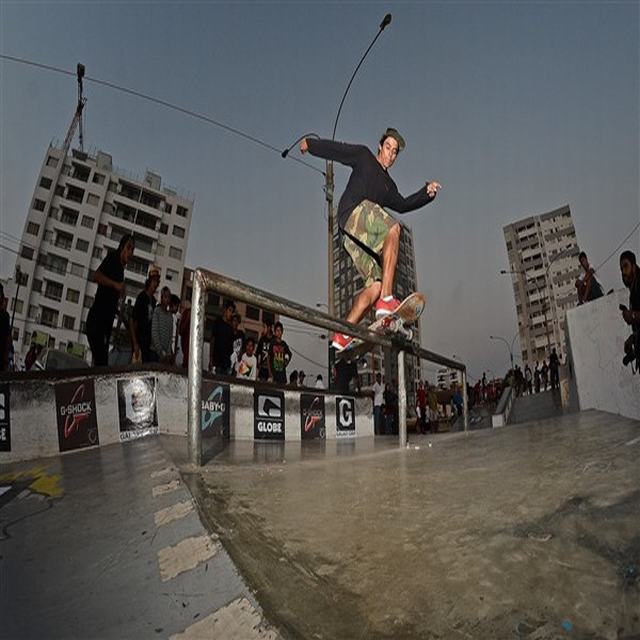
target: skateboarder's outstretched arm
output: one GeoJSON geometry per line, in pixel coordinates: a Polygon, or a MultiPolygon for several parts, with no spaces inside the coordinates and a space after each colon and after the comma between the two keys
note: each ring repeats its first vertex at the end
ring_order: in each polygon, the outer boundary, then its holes
{"type": "Polygon", "coordinates": [[[327,160],[335,161],[348,166],[354,166],[362,155],[369,152],[366,146],[350,144],[321,139],[306,138],[301,141],[300,148],[302,153],[308,152],[317,157],[327,160]]]}
{"type": "Polygon", "coordinates": [[[404,197],[400,194],[394,184],[385,197],[384,205],[399,213],[406,213],[422,207],[434,200],[441,186],[439,182],[427,182],[426,186],[410,196],[404,197]]]}

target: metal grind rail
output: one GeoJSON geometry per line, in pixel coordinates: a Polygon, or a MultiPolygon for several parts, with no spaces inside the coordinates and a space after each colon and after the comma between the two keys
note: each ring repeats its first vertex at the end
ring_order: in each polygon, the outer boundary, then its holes
{"type": "Polygon", "coordinates": [[[343,333],[398,352],[399,445],[403,448],[407,442],[406,405],[407,395],[404,364],[406,353],[431,362],[462,371],[462,379],[464,410],[464,431],[468,432],[468,405],[466,387],[466,368],[463,363],[429,351],[399,336],[380,335],[360,325],[354,325],[329,315],[317,309],[313,309],[214,272],[199,268],[194,271],[191,316],[188,379],[188,449],[190,462],[199,467],[202,463],[202,439],[200,426],[202,370],[202,353],[204,338],[205,310],[205,292],[211,291],[231,299],[242,301],[271,312],[331,331],[343,333]]]}

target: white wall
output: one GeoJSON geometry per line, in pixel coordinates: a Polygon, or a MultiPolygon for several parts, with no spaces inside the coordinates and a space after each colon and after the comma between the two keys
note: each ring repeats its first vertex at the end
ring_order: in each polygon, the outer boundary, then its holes
{"type": "Polygon", "coordinates": [[[640,420],[640,374],[632,375],[631,368],[622,366],[624,340],[631,334],[630,327],[622,320],[619,304],[629,305],[629,294],[626,288],[599,299],[568,311],[566,318],[567,347],[568,351],[569,405],[580,410],[595,409],[607,411],[640,420]]]}

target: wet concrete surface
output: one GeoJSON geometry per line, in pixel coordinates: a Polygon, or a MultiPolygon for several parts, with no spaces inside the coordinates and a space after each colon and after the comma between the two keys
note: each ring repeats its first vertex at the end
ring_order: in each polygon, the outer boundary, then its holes
{"type": "Polygon", "coordinates": [[[551,640],[562,638],[640,639],[640,422],[593,411],[493,430],[480,430],[468,435],[412,436],[410,448],[399,450],[393,438],[366,443],[337,443],[285,449],[269,442],[258,449],[240,443],[198,471],[183,464],[183,477],[193,493],[206,526],[221,539],[269,618],[286,638],[346,639],[351,638],[454,638],[551,640]]]}
{"type": "Polygon", "coordinates": [[[564,412],[562,405],[561,395],[559,390],[548,390],[535,394],[521,396],[515,399],[511,414],[509,420],[509,424],[513,424],[527,422],[534,420],[538,421],[561,416],[564,412]]]}

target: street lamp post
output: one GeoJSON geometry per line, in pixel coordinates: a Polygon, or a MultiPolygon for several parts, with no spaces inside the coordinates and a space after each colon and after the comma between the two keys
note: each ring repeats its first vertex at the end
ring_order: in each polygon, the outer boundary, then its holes
{"type": "Polygon", "coordinates": [[[511,366],[511,370],[514,370],[513,347],[513,345],[518,334],[517,335],[517,331],[511,343],[511,344],[504,338],[500,336],[495,336],[491,335],[490,338],[492,340],[499,340],[505,343],[509,352],[511,366]]]}
{"type": "Polygon", "coordinates": [[[20,265],[16,264],[15,270],[16,286],[16,290],[15,295],[13,300],[11,321],[10,324],[10,334],[13,340],[13,333],[14,321],[16,310],[17,301],[21,284],[21,272],[20,265]]]}
{"type": "MultiPolygon", "coordinates": [[[[327,160],[325,176],[325,196],[327,201],[328,229],[328,314],[335,316],[334,283],[334,247],[333,243],[334,231],[334,181],[333,162],[327,160]]],[[[386,14],[379,26],[378,32],[359,61],[350,79],[342,97],[336,116],[332,133],[332,140],[334,140],[342,108],[352,83],[360,67],[363,63],[367,55],[382,32],[391,21],[391,14],[386,14]]],[[[333,365],[333,352],[329,342],[328,347],[328,382],[330,382],[333,365]]]]}

